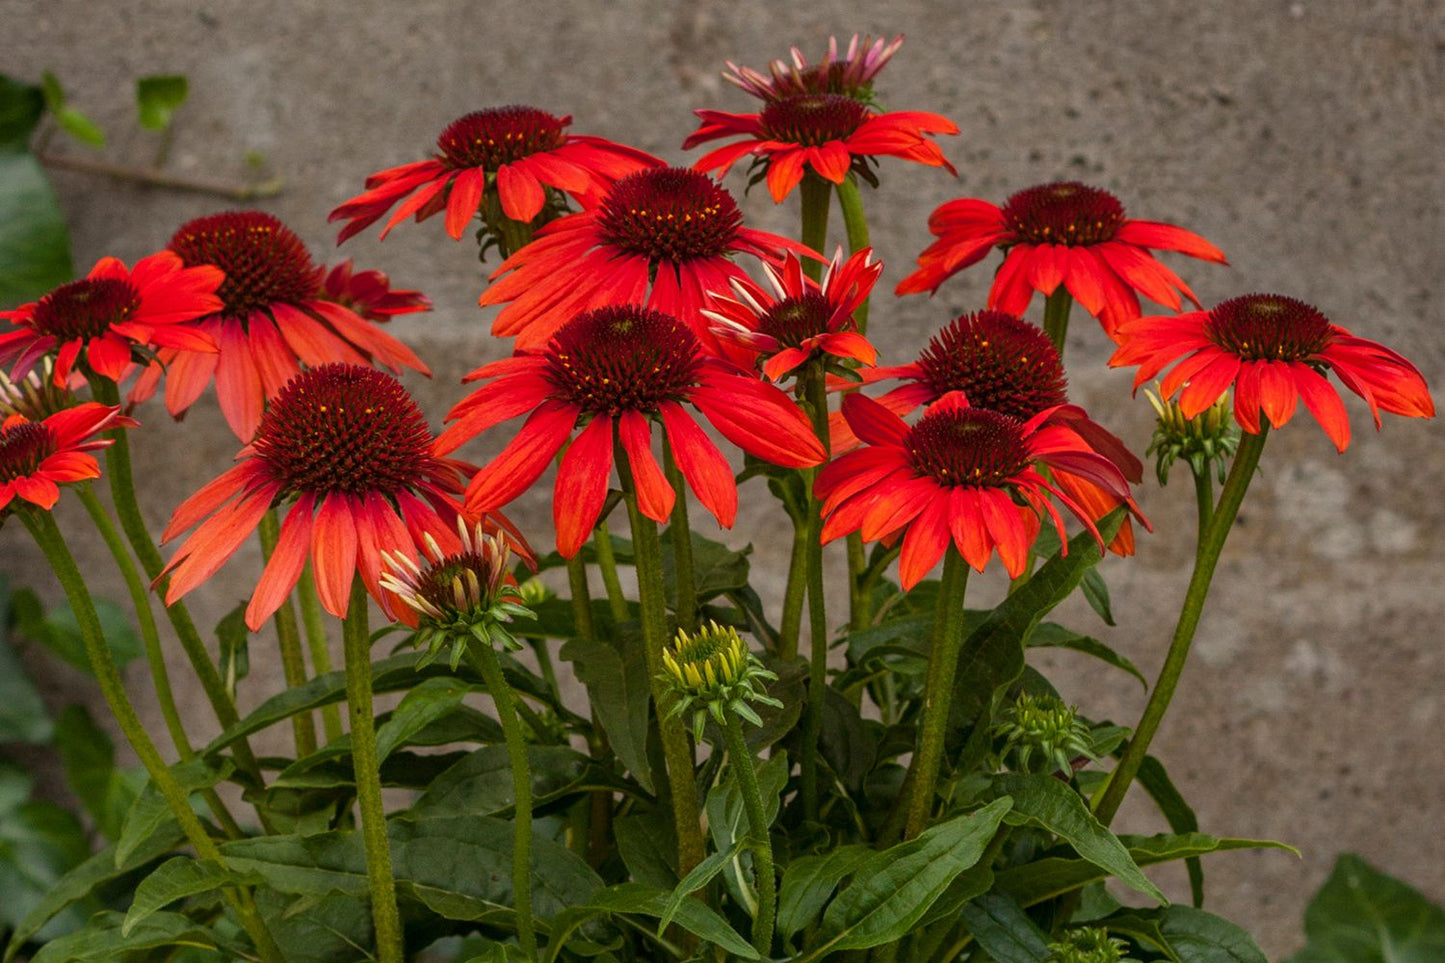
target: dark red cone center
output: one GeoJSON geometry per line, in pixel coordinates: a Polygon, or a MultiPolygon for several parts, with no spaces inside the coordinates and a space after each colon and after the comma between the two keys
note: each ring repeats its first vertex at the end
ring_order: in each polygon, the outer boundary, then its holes
{"type": "Polygon", "coordinates": [[[1026,242],[1034,244],[1059,244],[1069,246],[1098,244],[1112,239],[1126,218],[1122,204],[1110,193],[1073,181],[1053,183],[1029,188],[1012,195],[1006,202],[1002,210],[1004,222],[1026,242]]]}
{"type": "Polygon", "coordinates": [[[590,413],[615,416],[626,410],[654,413],[663,401],[684,399],[687,389],[696,383],[699,366],[700,346],[695,336],[676,318],[638,306],[612,306],[581,314],[557,332],[546,350],[547,367],[543,375],[561,396],[590,413]]]}
{"type": "Polygon", "coordinates": [[[55,336],[59,341],[94,338],[104,334],[113,325],[129,320],[140,303],[139,291],[127,281],[113,278],[87,278],[64,284],[41,299],[36,305],[32,321],[35,330],[55,336]]]}
{"type": "Polygon", "coordinates": [[[597,215],[597,226],[604,243],[647,258],[651,262],[679,262],[722,255],[730,249],[740,229],[742,218],[733,197],[710,177],[699,172],[680,168],[662,168],[640,171],[619,180],[604,199],[597,215]]]}
{"type": "Polygon", "coordinates": [[[840,94],[819,93],[788,96],[770,103],[764,108],[759,118],[763,131],[770,139],[784,142],[809,146],[817,146],[832,140],[841,140],[854,133],[867,117],[867,106],[854,99],[840,94]]]}
{"type": "Polygon", "coordinates": [[[553,150],[566,142],[566,121],[542,110],[524,106],[507,106],[470,113],[452,122],[438,138],[437,145],[442,160],[453,169],[482,168],[492,173],[499,167],[533,154],[553,150]]]}
{"type": "Polygon", "coordinates": [[[1003,413],[972,408],[929,412],[911,429],[904,443],[911,464],[921,476],[929,476],[945,486],[966,485],[981,487],[998,487],[1027,467],[1031,459],[1018,422],[1003,413]]]}
{"type": "Polygon", "coordinates": [[[53,454],[55,449],[54,440],[48,428],[40,422],[27,421],[14,424],[7,428],[0,428],[0,481],[9,482],[15,479],[32,475],[36,473],[44,459],[53,454]]]}
{"type": "Polygon", "coordinates": [[[917,362],[936,399],[954,390],[963,392],[971,407],[997,411],[1023,422],[1043,410],[1066,402],[1066,377],[1057,351],[1043,331],[1014,315],[998,311],[983,311],[958,317],[932,338],[917,362]]]}
{"type": "Polygon", "coordinates": [[[787,298],[770,307],[760,320],[759,331],[776,339],[783,347],[796,348],[809,338],[828,333],[828,323],[833,313],[833,307],[821,293],[809,293],[787,298]]]}
{"type": "Polygon", "coordinates": [[[1332,338],[1330,321],[1320,312],[1304,302],[1284,296],[1268,294],[1249,294],[1221,302],[1209,312],[1205,325],[1205,335],[1221,348],[1246,360],[1303,361],[1329,346],[1332,338]]]}
{"type": "Polygon", "coordinates": [[[217,292],[224,303],[224,314],[244,319],[252,310],[265,308],[274,303],[298,304],[317,295],[321,285],[321,269],[315,266],[304,244],[298,236],[272,215],[258,211],[222,212],[185,223],[170,240],[169,248],[180,256],[187,267],[212,264],[225,272],[225,280],[217,292]]]}

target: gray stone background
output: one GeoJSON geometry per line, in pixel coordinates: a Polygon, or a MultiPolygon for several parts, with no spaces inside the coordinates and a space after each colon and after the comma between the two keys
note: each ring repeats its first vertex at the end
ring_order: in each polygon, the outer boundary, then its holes
{"type": "MultiPolygon", "coordinates": [[[[1279,291],[1313,301],[1338,323],[1403,351],[1438,389],[1445,371],[1438,302],[1445,259],[1441,130],[1445,123],[1445,10],[1434,0],[1259,0],[1123,2],[897,0],[889,5],[569,0],[536,4],[287,0],[240,2],[6,0],[5,72],[33,80],[50,68],[112,138],[105,159],[145,164],[156,146],[132,121],[133,78],[163,71],[187,74],[193,95],[178,117],[169,169],[189,176],[244,181],[248,151],[264,155],[263,175],[284,177],[285,193],[263,204],[334,261],[326,213],[378,169],[426,156],[443,125],[471,109],[519,102],[576,115],[573,130],[629,142],[680,163],[693,107],[751,110],[750,100],[718,79],[725,59],[760,67],[795,43],[816,58],[830,33],[907,34],[908,40],[877,85],[885,106],[944,112],[964,129],[944,145],[962,177],[885,160],[882,190],[866,193],[876,247],[887,267],[880,291],[891,290],[927,242],[926,214],[955,195],[1001,199],[1034,182],[1077,177],[1117,192],[1132,215],[1184,224],[1225,248],[1230,269],[1166,256],[1208,303],[1251,290],[1279,291]]],[[[1341,457],[1306,415],[1274,437],[1226,552],[1182,691],[1156,745],[1209,833],[1287,839],[1305,854],[1235,853],[1208,860],[1209,907],[1250,927],[1273,958],[1299,946],[1302,907],[1340,849],[1351,850],[1445,898],[1441,681],[1445,676],[1438,627],[1445,619],[1438,477],[1445,467],[1439,424],[1390,418],[1377,436],[1362,405],[1350,399],[1356,441],[1341,457]]],[[[474,302],[482,283],[473,247],[446,239],[437,220],[375,242],[375,227],[343,252],[431,295],[436,312],[392,325],[435,368],[434,380],[407,379],[436,421],[462,394],[459,375],[502,351],[474,302]]],[[[1193,519],[1187,475],[1168,489],[1147,488],[1140,500],[1159,528],[1132,559],[1106,563],[1119,627],[1092,626],[1153,677],[1190,570],[1193,519]]],[[[182,221],[227,206],[217,199],[58,173],[80,270],[107,253],[132,260],[159,248],[182,221]]],[[[206,400],[178,427],[152,407],[135,437],[147,514],[157,530],[181,499],[226,468],[237,447],[206,400]]],[[[1109,345],[1094,323],[1076,316],[1068,349],[1074,397],[1142,451],[1152,426],[1146,401],[1129,399],[1130,373],[1105,368],[1109,345]]],[[[890,363],[903,363],[954,313],[982,307],[989,267],[956,277],[935,300],[880,298],[872,328],[890,363]]],[[[1069,657],[1045,664],[1068,695],[1096,716],[1132,722],[1144,701],[1137,683],[1069,657]]],[[[764,579],[780,579],[785,548],[766,541],[779,519],[757,489],[729,541],[752,541],[764,579]]],[[[191,599],[205,625],[249,592],[258,572],[249,548],[191,599]]],[[[54,589],[18,525],[0,532],[5,574],[54,589]]],[[[549,489],[538,485],[513,511],[541,545],[550,542],[549,489]]],[[[776,211],[759,190],[744,205],[755,226],[795,231],[797,197],[776,211]]],[[[281,683],[257,641],[243,709],[281,683]]],[[[47,693],[58,704],[84,696],[85,681],[63,669],[49,671],[47,693]]],[[[1147,832],[1160,828],[1144,805],[1127,808],[1119,825],[1147,832]]],[[[90,551],[102,594],[124,597],[103,556],[90,551]]],[[[66,503],[61,523],[82,533],[85,518],[66,503]]],[[[149,699],[149,681],[133,666],[137,699],[149,699]]],[[[1078,606],[1064,616],[1087,628],[1093,616],[1078,606]]],[[[195,699],[198,730],[214,728],[195,699]]],[[[999,587],[980,579],[975,602],[999,587]]]]}

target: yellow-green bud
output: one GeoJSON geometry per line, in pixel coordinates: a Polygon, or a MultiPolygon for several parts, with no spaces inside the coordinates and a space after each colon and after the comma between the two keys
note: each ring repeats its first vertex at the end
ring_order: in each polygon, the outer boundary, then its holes
{"type": "Polygon", "coordinates": [[[1146,388],[1145,394],[1158,416],[1156,428],[1146,454],[1156,455],[1156,472],[1161,485],[1167,484],[1167,477],[1174,460],[1181,459],[1187,461],[1196,476],[1202,475],[1213,461],[1220,483],[1224,482],[1228,463],[1232,458],[1240,440],[1240,432],[1232,417],[1230,397],[1227,393],[1193,418],[1186,418],[1176,400],[1164,401],[1157,392],[1146,388]]]}
{"type": "Polygon", "coordinates": [[[1107,929],[1100,927],[1083,927],[1066,932],[1062,939],[1048,945],[1048,954],[1042,963],[1137,963],[1132,958],[1125,956],[1127,945],[1124,941],[1108,936],[1107,929]]]}
{"type": "Polygon", "coordinates": [[[994,730],[1006,740],[999,754],[1001,760],[1012,755],[1011,766],[1017,771],[1034,772],[1041,766],[1044,773],[1059,771],[1073,772],[1073,760],[1081,757],[1094,760],[1089,727],[1077,717],[1076,709],[1053,695],[1021,693],[1013,706],[1009,708],[994,730]]]}
{"type": "Polygon", "coordinates": [[[679,696],[669,714],[679,715],[692,710],[695,737],[701,742],[707,716],[711,715],[720,725],[725,724],[725,713],[730,711],[756,725],[763,722],[748,703],[755,702],[780,707],[781,703],[760,691],[765,680],[776,680],[776,674],[766,669],[750,651],[736,630],[711,621],[700,626],[691,634],[679,631],[672,644],[663,649],[664,681],[679,696]]]}

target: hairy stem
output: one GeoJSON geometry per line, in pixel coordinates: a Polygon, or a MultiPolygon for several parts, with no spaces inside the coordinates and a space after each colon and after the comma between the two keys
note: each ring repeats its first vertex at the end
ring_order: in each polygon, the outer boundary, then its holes
{"type": "Polygon", "coordinates": [[[1063,357],[1071,307],[1073,302],[1072,297],[1062,283],[1048,296],[1045,305],[1044,331],[1057,350],[1061,361],[1063,357]]]}
{"type": "MultiPolygon", "coordinates": [[[[333,670],[326,624],[316,591],[309,560],[297,585],[297,595],[313,670],[316,675],[330,674],[333,670]]],[[[342,733],[340,709],[334,702],[321,708],[323,728],[328,742],[338,739],[342,733]]]]}
{"type": "Polygon", "coordinates": [[[674,551],[674,567],[676,587],[676,615],[678,626],[684,632],[692,632],[696,627],[698,606],[691,535],[685,481],[673,457],[670,444],[664,442],[664,473],[675,494],[675,500],[668,527],[674,551]]]}
{"type": "Polygon", "coordinates": [[[759,787],[753,758],[749,750],[737,715],[726,710],[724,731],[729,761],[737,777],[749,824],[758,892],[758,908],[753,920],[752,939],[754,947],[765,959],[770,956],[776,904],[776,879],[769,827],[759,787]]]}
{"type": "MultiPolygon", "coordinates": [[[[801,243],[821,255],[825,253],[830,204],[832,195],[832,185],[812,171],[806,171],[801,182],[801,243]]],[[[804,274],[816,281],[821,279],[823,264],[810,258],[804,258],[801,263],[804,274]]]]}
{"type": "MultiPolygon", "coordinates": [[[[823,709],[827,684],[828,630],[822,563],[821,533],[822,529],[821,503],[812,492],[816,469],[806,469],[804,474],[808,497],[808,526],[805,561],[808,591],[810,646],[809,680],[804,723],[801,768],[801,792],[806,818],[817,820],[819,809],[818,776],[818,745],[821,734],[823,709]]],[[[815,431],[826,452],[829,446],[827,397],[823,361],[816,359],[809,362],[804,374],[805,396],[815,431]]]]}

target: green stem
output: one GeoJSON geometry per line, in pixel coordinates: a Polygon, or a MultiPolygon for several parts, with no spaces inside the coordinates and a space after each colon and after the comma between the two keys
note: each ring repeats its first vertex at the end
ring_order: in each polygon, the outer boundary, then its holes
{"type": "MultiPolygon", "coordinates": [[[[801,244],[826,257],[825,251],[832,187],[830,183],[811,171],[806,171],[801,182],[801,244]]],[[[802,269],[805,275],[816,281],[820,280],[824,264],[809,258],[802,258],[802,269]]]]}
{"type": "Polygon", "coordinates": [[[803,605],[806,597],[807,579],[808,540],[811,528],[806,522],[800,524],[794,519],[794,534],[779,631],[777,654],[780,660],[790,663],[798,654],[803,605]]]}
{"type": "Polygon", "coordinates": [[[1221,552],[1258,464],[1270,426],[1264,422],[1259,433],[1244,433],[1206,533],[1196,557],[1195,566],[1166,659],[1138,724],[1121,759],[1113,771],[1094,808],[1096,816],[1106,827],[1112,821],[1144,759],[1178,685],[1221,552]]]}
{"type": "Polygon", "coordinates": [[[536,961],[538,953],[531,897],[532,801],[532,780],[527,753],[526,735],[516,711],[516,700],[510,687],[503,676],[500,663],[492,646],[472,637],[468,641],[467,652],[473,663],[480,672],[494,701],[503,730],[510,763],[515,796],[513,872],[514,905],[517,921],[519,941],[525,960],[536,961]]]}
{"type": "Polygon", "coordinates": [[[1204,464],[1201,471],[1192,471],[1194,477],[1197,509],[1197,546],[1201,552],[1207,540],[1207,534],[1214,516],[1214,500],[1212,471],[1214,467],[1210,464],[1204,464]]]}
{"type": "MultiPolygon", "coordinates": [[[[307,676],[300,634],[294,605],[288,596],[277,610],[274,617],[284,678],[288,687],[293,689],[306,684],[307,676]]],[[[317,743],[314,720],[310,712],[301,712],[292,716],[293,737],[298,759],[308,756],[316,751],[317,743]]],[[[269,561],[279,542],[280,523],[274,506],[264,514],[258,528],[264,559],[269,561]]]]}
{"type": "Polygon", "coordinates": [[[1073,302],[1072,297],[1062,283],[1046,299],[1045,308],[1044,331],[1057,350],[1061,360],[1064,354],[1066,336],[1069,320],[1070,310],[1073,302]]]}
{"type": "Polygon", "coordinates": [[[960,650],[964,636],[964,602],[969,566],[951,544],[945,552],[944,565],[934,622],[933,637],[926,679],[922,721],[918,749],[914,757],[915,778],[911,790],[904,839],[912,839],[926,827],[933,810],[936,783],[944,749],[944,742],[960,650]]]}
{"type": "Polygon", "coordinates": [[[568,575],[570,601],[576,626],[577,635],[584,640],[595,640],[596,633],[591,604],[590,589],[585,565],[580,554],[566,560],[566,567],[568,575]]]}
{"type": "Polygon", "coordinates": [[[754,947],[764,959],[770,957],[776,902],[776,881],[770,834],[752,756],[747,747],[741,725],[735,713],[726,710],[724,730],[729,761],[737,775],[751,834],[758,893],[758,909],[753,921],[752,938],[754,947]]]}
{"type": "MultiPolygon", "coordinates": [[[[328,674],[333,671],[328,635],[322,609],[319,602],[309,560],[298,582],[297,595],[313,670],[317,676],[328,674]]],[[[333,742],[342,735],[340,708],[334,703],[321,707],[323,728],[328,742],[333,742]]]]}
{"type": "Polygon", "coordinates": [[[615,624],[625,621],[628,617],[628,607],[618,574],[618,570],[609,530],[606,521],[599,521],[594,531],[593,540],[598,562],[599,569],[608,598],[609,606],[615,624]]]}
{"type": "Polygon", "coordinates": [[[502,214],[496,223],[504,248],[502,254],[504,258],[514,254],[532,240],[533,230],[530,223],[517,221],[502,214]]]}
{"type": "Polygon", "coordinates": [[[667,479],[676,495],[668,526],[673,546],[676,589],[676,614],[678,626],[682,631],[690,633],[696,629],[698,606],[690,525],[685,480],[673,457],[670,444],[664,442],[664,468],[667,479]]]}
{"type": "Polygon", "coordinates": [[[699,807],[694,775],[694,756],[680,718],[668,712],[673,696],[664,683],[663,650],[668,641],[665,589],[661,564],[661,552],[656,523],[641,513],[638,507],[634,480],[625,450],[617,444],[616,461],[630,521],[638,582],[645,658],[656,711],[678,841],[679,873],[684,876],[702,860],[705,848],[699,817],[699,807]]]}
{"type": "MultiPolygon", "coordinates": [[[[128,438],[125,429],[117,429],[107,433],[115,442],[106,450],[106,470],[114,508],[122,529],[146,575],[152,582],[155,590],[163,595],[169,580],[159,579],[164,563],[144,521],[137,501],[128,438]]],[[[228,729],[236,725],[239,719],[234,703],[183,602],[179,600],[165,607],[168,617],[222,728],[228,729]]],[[[256,789],[265,785],[247,738],[241,737],[232,746],[238,768],[251,780],[256,789]]],[[[119,394],[115,383],[102,377],[91,378],[92,395],[100,403],[119,406],[119,394]]]]}
{"type": "MultiPolygon", "coordinates": [[[[870,236],[860,190],[855,177],[851,173],[840,183],[836,185],[836,192],[844,221],[850,254],[858,251],[870,245],[870,236]]],[[[853,313],[859,333],[866,335],[869,310],[869,300],[865,300],[853,313]]]]}
{"type": "MultiPolygon", "coordinates": [[[[821,534],[822,528],[821,503],[812,492],[816,469],[807,469],[804,474],[808,497],[808,528],[805,559],[808,593],[810,642],[810,666],[801,763],[801,792],[806,818],[816,821],[819,811],[818,772],[818,745],[821,735],[823,709],[827,683],[828,629],[823,577],[821,534]]],[[[805,396],[815,431],[826,452],[829,446],[828,413],[824,365],[820,358],[809,363],[804,374],[805,396]]]]}
{"type": "MultiPolygon", "coordinates": [[[[24,509],[17,513],[43,553],[60,582],[77,620],[90,664],[105,699],[123,733],[199,857],[224,866],[225,862],[220,850],[190,806],[188,795],[158,752],[129,699],[84,580],[51,514],[47,511],[24,509]]],[[[261,919],[248,892],[229,891],[228,896],[244,928],[264,960],[280,960],[284,958],[261,919]]]]}
{"type": "Polygon", "coordinates": [[[405,952],[396,896],[385,814],[382,801],[374,715],[370,656],[369,599],[359,575],[353,581],[346,618],[342,620],[345,671],[353,766],[367,866],[368,881],[379,963],[402,963],[405,952]]]}

